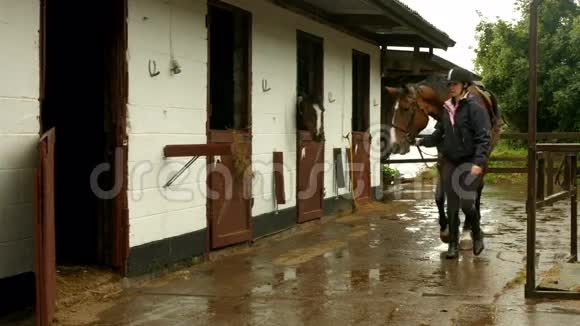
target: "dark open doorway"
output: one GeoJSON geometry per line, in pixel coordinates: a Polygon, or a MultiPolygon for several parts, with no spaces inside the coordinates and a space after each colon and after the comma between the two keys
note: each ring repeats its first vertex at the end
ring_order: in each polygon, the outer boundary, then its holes
{"type": "Polygon", "coordinates": [[[126,103],[126,1],[109,0],[71,5],[67,2],[43,0],[42,4],[41,53],[41,124],[43,132],[55,127],[56,133],[55,158],[55,199],[56,259],[58,265],[103,265],[117,267],[124,273],[125,251],[121,249],[126,243],[125,229],[121,230],[126,215],[125,170],[126,147],[123,146],[126,103]],[[121,176],[121,186],[116,196],[97,191],[97,187],[105,192],[113,188],[116,175],[121,176]],[[91,186],[91,173],[104,164],[109,164],[107,169],[98,175],[96,186],[91,186]],[[123,164],[115,164],[115,160],[122,160],[123,164]],[[73,29],[80,32],[72,34],[73,29]]]}
{"type": "Polygon", "coordinates": [[[251,17],[249,13],[238,8],[222,5],[214,5],[209,5],[209,29],[210,39],[209,43],[210,63],[209,67],[210,89],[210,129],[217,130],[235,129],[239,130],[248,128],[250,123],[250,106],[249,83],[250,72],[249,68],[250,62],[250,53],[249,49],[250,39],[250,29],[251,17]]]}
{"type": "Polygon", "coordinates": [[[353,51],[352,62],[353,66],[352,77],[352,92],[353,96],[352,111],[352,131],[363,132],[368,131],[369,125],[369,113],[370,103],[369,99],[370,95],[370,55],[354,50],[353,51]]]}
{"type": "MultiPolygon", "coordinates": [[[[311,34],[301,31],[297,31],[297,96],[308,96],[322,103],[323,93],[323,39],[311,34]]],[[[308,130],[301,119],[297,119],[297,130],[308,130]]]]}

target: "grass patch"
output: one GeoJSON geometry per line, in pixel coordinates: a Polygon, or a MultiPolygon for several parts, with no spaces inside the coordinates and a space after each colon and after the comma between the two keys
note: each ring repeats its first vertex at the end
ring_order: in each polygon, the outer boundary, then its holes
{"type": "MultiPolygon", "coordinates": [[[[508,140],[501,140],[494,149],[491,161],[489,166],[494,168],[511,167],[525,167],[527,162],[514,162],[494,161],[493,157],[512,157],[516,158],[520,157],[527,158],[527,147],[523,144],[519,142],[508,140]]],[[[491,173],[486,175],[485,180],[486,184],[514,184],[525,183],[528,175],[519,173],[491,173]]],[[[438,172],[435,163],[430,168],[424,168],[418,172],[417,177],[426,180],[435,180],[438,176],[438,172]]]]}
{"type": "Polygon", "coordinates": [[[517,275],[504,286],[504,289],[512,289],[517,287],[525,283],[526,279],[526,272],[522,270],[517,273],[517,275]]]}

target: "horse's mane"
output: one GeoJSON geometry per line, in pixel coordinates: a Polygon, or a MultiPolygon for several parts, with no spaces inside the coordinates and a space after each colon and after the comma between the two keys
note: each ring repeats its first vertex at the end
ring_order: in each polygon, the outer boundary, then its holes
{"type": "Polygon", "coordinates": [[[436,92],[437,96],[441,99],[445,99],[448,95],[448,91],[447,82],[443,76],[437,75],[430,75],[422,81],[418,83],[418,86],[425,85],[431,88],[436,92]]]}
{"type": "MultiPolygon", "coordinates": [[[[447,80],[442,75],[433,74],[428,76],[423,80],[415,85],[420,86],[424,85],[434,90],[437,96],[442,100],[448,98],[448,91],[447,80]]],[[[491,108],[490,116],[493,125],[497,124],[501,114],[497,97],[480,82],[475,82],[471,85],[479,90],[478,96],[485,100],[489,99],[491,108]]]]}

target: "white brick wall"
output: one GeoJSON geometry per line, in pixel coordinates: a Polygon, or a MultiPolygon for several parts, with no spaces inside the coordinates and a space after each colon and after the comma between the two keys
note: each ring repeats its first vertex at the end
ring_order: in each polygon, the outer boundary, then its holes
{"type": "Polygon", "coordinates": [[[38,45],[39,13],[39,0],[1,0],[0,5],[0,43],[2,47],[0,53],[0,115],[0,279],[32,270],[33,263],[34,189],[34,169],[37,165],[36,145],[38,140],[39,123],[38,119],[39,111],[38,97],[39,85],[39,49],[38,45]]]}
{"type": "Polygon", "coordinates": [[[170,189],[164,189],[163,185],[188,159],[163,159],[163,147],[168,144],[206,143],[206,123],[207,46],[205,20],[207,5],[203,0],[172,0],[172,7],[164,0],[129,0],[128,36],[129,82],[128,132],[129,136],[129,169],[130,175],[128,195],[130,218],[130,245],[134,246],[199,230],[206,226],[206,216],[205,159],[200,159],[189,169],[189,173],[181,176],[170,189]],[[170,74],[170,31],[172,35],[174,54],[183,71],[177,75],[170,74]],[[151,78],[148,69],[149,60],[154,60],[160,75],[151,78]]]}
{"type": "MultiPolygon", "coordinates": [[[[184,188],[179,194],[193,193],[193,199],[187,202],[167,199],[161,185],[171,174],[162,155],[162,147],[167,144],[190,143],[206,143],[207,47],[205,20],[208,5],[202,0],[187,0],[173,1],[175,7],[171,16],[169,5],[164,0],[129,0],[129,172],[130,245],[133,246],[197,230],[206,226],[204,161],[196,162],[190,175],[180,178],[178,184],[184,188]],[[169,31],[172,31],[175,54],[184,72],[174,77],[169,72],[169,31]],[[155,60],[161,75],[149,78],[148,67],[149,60],[155,60]]],[[[300,29],[324,38],[324,86],[326,103],[325,128],[327,139],[325,157],[331,163],[333,148],[349,146],[343,138],[351,129],[352,93],[352,50],[356,49],[371,55],[371,125],[380,123],[378,107],[372,107],[373,101],[380,104],[380,49],[372,45],[261,0],[229,0],[230,3],[251,12],[253,17],[252,84],[253,165],[256,173],[253,189],[255,199],[252,216],[274,211],[273,195],[272,151],[283,151],[286,166],[285,181],[287,204],[280,205],[280,209],[295,206],[296,156],[295,148],[296,30],[300,29]],[[263,78],[267,80],[271,91],[264,93],[261,88],[263,78]],[[327,97],[330,91],[337,102],[329,103],[327,97]]],[[[374,146],[371,162],[373,187],[378,185],[380,179],[378,157],[374,146]]],[[[335,196],[332,164],[328,164],[325,179],[327,197],[335,196]]],[[[379,137],[375,136],[372,143],[378,144],[379,137]]],[[[343,158],[346,168],[346,152],[343,158]]]]}
{"type": "MultiPolygon", "coordinates": [[[[253,162],[256,175],[267,182],[254,182],[255,204],[252,211],[253,216],[271,212],[274,208],[272,196],[272,151],[284,151],[285,179],[287,205],[280,205],[280,209],[295,206],[296,152],[295,136],[296,60],[296,30],[298,29],[324,38],[325,133],[326,137],[325,158],[327,165],[325,176],[326,197],[336,196],[332,160],[333,148],[345,148],[349,143],[341,137],[351,131],[352,101],[352,50],[355,49],[371,55],[371,84],[370,89],[371,115],[371,126],[380,124],[379,107],[373,107],[373,102],[380,103],[380,51],[378,47],[276,6],[267,1],[228,0],[228,2],[252,13],[253,23],[252,73],[254,86],[252,94],[253,162]],[[271,90],[265,94],[261,89],[262,79],[266,79],[271,90]],[[327,102],[329,91],[336,101],[332,103],[327,102]]],[[[373,146],[371,152],[371,185],[376,186],[380,184],[379,138],[377,133],[373,138],[373,146]]],[[[343,152],[343,162],[346,168],[346,153],[343,152]]],[[[347,193],[348,189],[339,190],[340,194],[347,193]]]]}

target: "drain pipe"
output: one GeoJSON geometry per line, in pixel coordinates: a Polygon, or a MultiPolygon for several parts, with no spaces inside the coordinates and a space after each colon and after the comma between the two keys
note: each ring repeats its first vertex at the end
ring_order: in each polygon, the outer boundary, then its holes
{"type": "Polygon", "coordinates": [[[350,187],[349,186],[352,199],[353,211],[354,212],[357,210],[358,206],[355,196],[354,191],[354,171],[353,166],[354,162],[353,149],[351,138],[352,133],[350,132],[345,135],[342,137],[348,140],[350,155],[349,167],[350,169],[350,183],[349,181],[350,187]]]}

